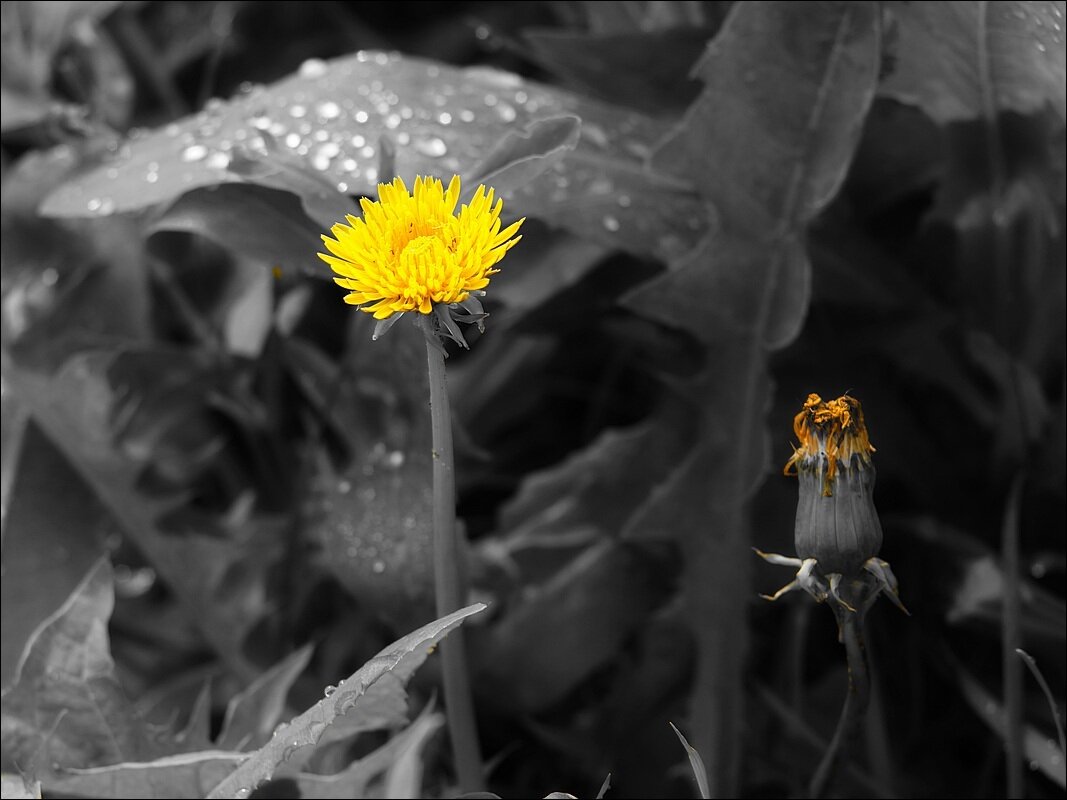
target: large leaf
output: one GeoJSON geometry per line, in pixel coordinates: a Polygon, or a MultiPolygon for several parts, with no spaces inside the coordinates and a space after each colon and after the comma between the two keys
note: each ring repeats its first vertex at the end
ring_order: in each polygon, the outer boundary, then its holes
{"type": "Polygon", "coordinates": [[[674,133],[653,156],[654,167],[692,176],[722,221],[722,232],[657,279],[629,293],[626,305],[663,323],[682,327],[706,344],[713,367],[684,388],[702,425],[696,444],[630,522],[631,534],[679,536],[686,556],[685,591],[698,645],[699,665],[691,714],[694,745],[706,762],[716,795],[737,794],[746,632],[744,624],[750,542],[748,500],[767,471],[765,413],[771,399],[765,352],[791,342],[805,318],[810,290],[810,268],[804,246],[804,228],[834,195],[843,181],[873,96],[879,67],[879,10],[875,3],[745,2],[737,4],[696,69],[706,88],[674,133]],[[720,624],[703,624],[714,616],[720,624]]]}
{"type": "Polygon", "coordinates": [[[153,741],[123,693],[114,672],[106,628],[114,602],[111,566],[104,558],[95,564],[63,605],[37,628],[24,650],[12,687],[3,693],[3,757],[5,770],[13,765],[27,767],[43,760],[39,766],[85,767],[151,757],[154,753],[153,741]]]}
{"type": "MultiPolygon", "coordinates": [[[[3,640],[1,681],[4,688],[10,684],[25,643],[40,623],[64,604],[89,569],[103,553],[106,513],[89,489],[37,426],[30,423],[23,439],[20,457],[4,467],[5,473],[13,475],[12,501],[4,516],[2,604],[3,640]],[[62,496],[64,502],[56,503],[57,496],[62,496]]],[[[10,403],[4,397],[5,414],[10,403]]]]}
{"type": "MultiPolygon", "coordinates": [[[[74,357],[54,378],[13,367],[7,373],[13,392],[32,408],[33,417],[88,484],[186,607],[190,617],[232,670],[250,680],[257,672],[242,650],[243,638],[266,608],[265,586],[262,579],[264,563],[272,557],[268,527],[263,520],[254,535],[264,539],[254,547],[237,539],[191,531],[179,535],[165,527],[168,519],[185,504],[182,492],[149,493],[140,488],[146,458],[151,455],[156,434],[150,430],[139,436],[128,430],[122,439],[115,424],[122,411],[122,400],[146,404],[143,381],[152,382],[153,392],[169,401],[184,391],[198,394],[211,388],[210,370],[170,351],[161,362],[164,351],[148,351],[137,354],[89,353],[74,357]],[[162,362],[175,369],[164,380],[155,369],[162,362]]],[[[165,405],[151,424],[160,427],[187,414],[182,405],[165,405]]]]}
{"type": "Polygon", "coordinates": [[[299,748],[316,744],[331,724],[345,713],[359,713],[359,704],[370,688],[383,679],[405,683],[422,663],[440,640],[468,617],[483,610],[485,604],[474,604],[424,626],[391,644],[306,711],[277,729],[269,742],[253,754],[209,793],[208,798],[246,797],[258,785],[272,776],[277,768],[299,748]]]}
{"type": "Polygon", "coordinates": [[[486,672],[502,681],[496,693],[520,710],[536,713],[554,706],[594,672],[616,661],[626,639],[640,628],[654,608],[663,601],[667,590],[655,577],[655,568],[649,557],[634,546],[606,540],[585,549],[542,585],[525,587],[524,601],[502,617],[489,633],[478,659],[488,665],[486,672]],[[530,643],[552,641],[552,647],[530,647],[530,643]]]}
{"type": "Polygon", "coordinates": [[[503,72],[482,68],[461,69],[386,53],[362,52],[331,62],[307,61],[298,74],[267,88],[259,87],[227,103],[216,101],[199,114],[132,140],[112,163],[76,179],[51,195],[42,206],[45,214],[60,216],[90,216],[130,210],[169,200],[196,187],[243,180],[278,187],[277,163],[282,156],[335,185],[342,194],[374,194],[380,175],[381,142],[387,139],[395,151],[395,171],[409,180],[417,174],[472,176],[497,142],[513,131],[529,130],[546,119],[577,115],[582,121],[581,139],[573,153],[515,193],[509,213],[543,216],[546,220],[616,246],[670,258],[690,249],[704,234],[708,220],[685,178],[670,178],[647,171],[644,161],[668,129],[664,123],[635,112],[586,99],[503,72]],[[247,169],[248,161],[264,160],[266,172],[247,169]]]}
{"type": "Polygon", "coordinates": [[[1039,111],[1048,103],[1064,120],[1067,88],[1065,77],[1064,2],[1037,2],[1030,0],[995,2],[967,0],[959,2],[896,3],[891,8],[897,23],[898,38],[892,70],[879,92],[906,103],[916,104],[939,123],[987,118],[1002,110],[1026,114],[1039,111]]]}
{"type": "Polygon", "coordinates": [[[267,740],[285,710],[285,699],[293,684],[309,663],[313,649],[309,644],[292,653],[273,667],[266,671],[241,692],[232,698],[227,707],[222,729],[216,742],[219,749],[228,750],[240,750],[259,747],[267,740]]]}

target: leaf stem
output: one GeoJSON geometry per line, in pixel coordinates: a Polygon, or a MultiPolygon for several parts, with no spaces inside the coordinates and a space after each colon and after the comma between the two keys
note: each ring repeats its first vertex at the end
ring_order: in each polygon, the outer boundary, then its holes
{"type": "MultiPolygon", "coordinates": [[[[462,607],[465,594],[458,567],[455,504],[455,486],[452,423],[447,388],[443,347],[429,315],[419,315],[419,322],[425,336],[429,375],[433,457],[433,520],[434,540],[433,551],[436,610],[439,617],[462,607]]],[[[460,787],[463,792],[485,791],[482,762],[461,628],[439,645],[442,662],[445,706],[460,787]]]]}
{"type": "Polygon", "coordinates": [[[824,793],[845,742],[853,740],[870,700],[870,673],[863,631],[863,614],[846,610],[835,605],[834,610],[838,620],[842,641],[845,646],[849,680],[848,690],[836,730],[828,748],[809,786],[809,797],[818,798],[824,793]]]}

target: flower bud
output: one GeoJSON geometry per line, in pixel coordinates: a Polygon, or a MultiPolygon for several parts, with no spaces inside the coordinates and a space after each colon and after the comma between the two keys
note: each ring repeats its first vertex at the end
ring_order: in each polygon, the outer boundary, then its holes
{"type": "Polygon", "coordinates": [[[799,481],[799,494],[795,528],[796,553],[801,559],[814,558],[824,574],[837,573],[847,576],[858,575],[867,561],[878,554],[882,544],[883,533],[873,499],[875,472],[871,456],[875,449],[870,443],[859,401],[847,395],[825,403],[817,394],[810,394],[801,411],[794,419],[794,430],[800,443],[784,469],[787,474],[796,474],[799,481]]]}
{"type": "Polygon", "coordinates": [[[799,443],[784,469],[785,474],[798,476],[799,494],[795,526],[796,558],[755,551],[764,559],[775,564],[799,568],[795,579],[767,599],[774,600],[789,592],[802,589],[820,602],[832,597],[839,611],[864,613],[882,591],[906,613],[897,593],[897,582],[888,563],[877,557],[884,536],[873,500],[875,472],[871,455],[876,451],[869,441],[860,401],[847,395],[825,403],[818,394],[810,394],[793,424],[799,443]]]}

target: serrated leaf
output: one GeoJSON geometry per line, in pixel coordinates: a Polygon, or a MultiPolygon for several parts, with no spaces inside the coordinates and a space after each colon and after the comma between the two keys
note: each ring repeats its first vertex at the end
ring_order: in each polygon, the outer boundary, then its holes
{"type": "MultiPolygon", "coordinates": [[[[212,386],[211,369],[194,357],[165,350],[147,350],[137,353],[86,353],[73,358],[52,378],[14,367],[7,372],[14,394],[31,406],[33,417],[88,484],[184,604],[194,622],[232,670],[250,680],[257,672],[241,650],[242,640],[266,606],[263,563],[273,553],[268,544],[269,527],[263,520],[257,528],[265,540],[250,549],[247,542],[190,532],[179,535],[162,529],[167,518],[184,503],[180,492],[153,496],[137,488],[145,459],[154,446],[154,431],[127,431],[121,442],[115,423],[121,411],[121,397],[146,402],[145,386],[150,384],[156,397],[176,398],[182,391],[197,395],[212,386]],[[158,370],[165,363],[164,375],[158,370]]],[[[157,410],[179,415],[188,413],[179,397],[177,407],[157,410]]],[[[154,419],[152,425],[175,421],[154,419]]]]}
{"type": "Polygon", "coordinates": [[[313,650],[312,645],[305,645],[256,678],[250,685],[231,699],[227,707],[221,731],[216,741],[217,748],[221,750],[245,750],[259,747],[267,740],[284,712],[286,696],[293,684],[309,663],[313,650]]]}
{"type": "Polygon", "coordinates": [[[657,580],[653,566],[635,547],[608,540],[587,547],[543,584],[531,588],[524,600],[492,627],[479,657],[493,665],[494,674],[506,677],[506,687],[499,687],[513,705],[524,711],[537,713],[556,704],[597,670],[613,662],[626,639],[643,624],[649,613],[663,600],[667,589],[657,580]],[[530,648],[530,642],[553,641],[552,648],[530,648]]]}
{"type": "MultiPolygon", "coordinates": [[[[16,461],[4,466],[5,476],[13,475],[11,503],[4,511],[2,604],[0,613],[3,623],[2,686],[9,687],[25,643],[41,622],[63,605],[93,564],[103,555],[106,513],[90,490],[36,425],[29,423],[16,461]],[[55,502],[58,495],[64,499],[62,503],[55,502]]],[[[4,413],[8,413],[11,403],[4,396],[4,413]]]]}
{"type": "Polygon", "coordinates": [[[531,122],[525,130],[508,132],[504,137],[472,171],[473,176],[469,181],[463,195],[463,201],[467,202],[474,192],[476,184],[483,183],[494,188],[502,196],[522,187],[557,163],[568,153],[574,150],[579,140],[581,122],[576,116],[561,116],[531,122]]]}
{"type": "Polygon", "coordinates": [[[314,745],[337,718],[347,713],[359,713],[359,702],[371,686],[388,677],[403,683],[407,681],[441,639],[471,615],[484,610],[485,604],[474,604],[428,624],[388,646],[316,704],[277,730],[269,742],[254,753],[210,792],[207,798],[240,798],[273,775],[278,766],[287,760],[298,748],[314,745]]]}
{"type": "Polygon", "coordinates": [[[637,108],[648,113],[659,114],[682,111],[697,96],[700,86],[688,76],[691,66],[698,58],[710,34],[707,29],[688,27],[673,27],[654,31],[630,31],[607,34],[558,29],[528,30],[522,33],[537,63],[550,73],[560,76],[569,86],[589,92],[608,101],[637,108]]]}
{"type": "MultiPolygon", "coordinates": [[[[321,775],[304,772],[291,776],[299,786],[302,796],[318,798],[325,800],[345,800],[383,796],[377,784],[371,786],[376,779],[392,767],[403,754],[419,744],[424,744],[428,729],[437,727],[443,718],[428,704],[416,720],[374,751],[354,761],[343,770],[335,774],[321,775]]],[[[359,707],[362,714],[364,704],[361,700],[359,707]]],[[[421,795],[414,793],[406,796],[416,797],[421,795]]],[[[340,719],[346,720],[350,714],[340,719]]]]}
{"type": "Polygon", "coordinates": [[[162,797],[191,800],[202,797],[248,756],[244,753],[208,750],[167,756],[152,760],[120,763],[104,767],[68,770],[47,783],[48,790],[82,796],[116,798],[145,798],[162,797]]]}
{"type": "Polygon", "coordinates": [[[651,173],[644,162],[668,129],[665,123],[633,111],[598,102],[488,68],[457,68],[393,54],[362,52],[330,62],[308,61],[297,74],[267,88],[257,88],[226,103],[217,100],[199,114],[130,141],[113,162],[76,179],[53,193],[42,206],[43,213],[55,216],[88,216],[132,210],[169,200],[191,189],[243,179],[272,185],[280,158],[271,156],[266,133],[277,145],[284,161],[298,162],[306,174],[315,174],[336,187],[339,203],[346,194],[375,195],[377,181],[391,177],[380,174],[380,143],[385,136],[396,148],[395,171],[409,181],[417,174],[469,176],[496,143],[512,131],[522,131],[541,121],[573,115],[582,119],[582,137],[572,154],[513,194],[508,213],[535,215],[588,237],[636,252],[672,257],[689,250],[706,231],[707,219],[687,180],[651,173]],[[261,163],[262,170],[245,169],[249,161],[261,163]]]}
{"type": "Polygon", "coordinates": [[[26,644],[11,688],[2,694],[4,761],[28,766],[43,760],[42,766],[85,767],[153,756],[153,741],[124,695],[116,677],[108,640],[107,627],[114,601],[110,562],[103,558],[96,562],[60,609],[43,621],[26,644]]]}
{"type": "Polygon", "coordinates": [[[892,70],[880,88],[880,93],[906,103],[918,105],[938,123],[987,118],[1001,110],[1030,115],[1051,104],[1062,121],[1067,113],[1065,70],[1067,56],[1062,29],[1067,4],[1060,2],[1034,2],[1030,0],[991,2],[967,0],[962,2],[898,3],[889,7],[899,29],[892,70]]]}
{"type": "Polygon", "coordinates": [[[423,751],[436,732],[444,725],[445,717],[439,713],[421,715],[405,732],[405,739],[403,746],[399,748],[395,759],[386,772],[382,796],[399,800],[423,796],[422,776],[423,772],[423,751]]]}
{"type": "Polygon", "coordinates": [[[691,176],[722,224],[718,236],[705,239],[699,249],[676,261],[669,272],[631,291],[622,302],[637,312],[688,331],[708,348],[709,369],[684,387],[701,427],[693,448],[629,522],[629,535],[668,534],[680,539],[685,558],[684,593],[694,625],[699,660],[691,708],[696,746],[708,763],[714,795],[737,794],[746,630],[743,621],[749,569],[746,557],[750,542],[748,502],[766,472],[767,452],[764,416],[771,399],[765,351],[785,346],[797,335],[805,317],[810,293],[810,268],[804,246],[805,228],[840,189],[874,94],[879,67],[879,8],[873,3],[744,2],[736,4],[695,70],[706,87],[677,128],[651,158],[654,168],[691,176]],[[727,622],[712,626],[700,622],[712,616],[727,622]]]}

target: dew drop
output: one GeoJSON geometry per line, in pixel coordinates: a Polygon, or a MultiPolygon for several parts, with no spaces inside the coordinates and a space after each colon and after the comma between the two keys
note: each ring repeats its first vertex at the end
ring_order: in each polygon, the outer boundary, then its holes
{"type": "Polygon", "coordinates": [[[620,207],[627,208],[632,205],[632,201],[629,195],[624,194],[620,194],[617,199],[617,202],[620,207]]]}
{"type": "Polygon", "coordinates": [[[401,118],[399,114],[391,113],[385,118],[384,123],[387,128],[391,129],[395,129],[401,124],[401,118]]]}
{"type": "Polygon", "coordinates": [[[402,131],[397,134],[397,141],[399,145],[405,146],[409,144],[411,140],[410,134],[406,131],[402,131]]]}
{"type": "Polygon", "coordinates": [[[185,162],[193,162],[203,160],[209,152],[205,146],[198,144],[194,144],[185,148],[180,155],[181,160],[185,162]]]}
{"type": "Polygon", "coordinates": [[[324,689],[324,696],[328,698],[336,691],[337,687],[331,684],[332,685],[327,685],[324,689]]]}
{"type": "Polygon", "coordinates": [[[421,154],[431,157],[439,157],[447,154],[447,145],[440,137],[431,137],[433,138],[422,140],[417,140],[413,147],[421,154]]]}
{"type": "Polygon", "coordinates": [[[241,787],[234,792],[234,796],[242,800],[251,796],[251,789],[245,787],[241,787]]]}
{"type": "Polygon", "coordinates": [[[620,223],[618,219],[609,215],[603,218],[602,222],[605,229],[611,232],[616,232],[620,230],[620,223]]]}
{"type": "Polygon", "coordinates": [[[447,125],[451,124],[452,120],[452,115],[448,112],[441,112],[438,116],[438,121],[443,125],[447,125]]]}
{"type": "Polygon", "coordinates": [[[336,185],[339,192],[343,193],[347,193],[349,190],[349,184],[343,181],[339,181],[336,185]]]}
{"type": "Polygon", "coordinates": [[[330,101],[326,101],[321,103],[317,106],[316,111],[319,117],[324,120],[332,120],[338,118],[341,114],[341,108],[336,102],[330,101]]]}
{"type": "Polygon", "coordinates": [[[369,159],[374,157],[375,153],[375,148],[369,144],[361,148],[360,153],[363,157],[369,159]]]}
{"type": "Polygon", "coordinates": [[[87,203],[87,209],[94,214],[100,216],[107,216],[113,212],[115,205],[113,200],[109,198],[91,198],[87,203]]]}
{"type": "Polygon", "coordinates": [[[348,494],[351,490],[352,486],[350,481],[346,480],[340,480],[337,485],[337,492],[341,494],[348,494]]]}
{"type": "Polygon", "coordinates": [[[369,114],[364,110],[359,110],[354,114],[354,118],[357,123],[364,124],[369,121],[369,114]]]}
{"type": "Polygon", "coordinates": [[[296,132],[287,134],[284,140],[285,145],[291,149],[296,149],[301,143],[301,135],[296,132]]]}
{"type": "Polygon", "coordinates": [[[205,162],[208,167],[215,169],[226,169],[230,162],[230,156],[223,152],[217,151],[211,154],[205,162]]]}
{"type": "Polygon", "coordinates": [[[299,104],[295,104],[289,107],[289,113],[291,117],[298,118],[302,118],[306,115],[307,111],[306,106],[299,104]]]}
{"type": "Polygon", "coordinates": [[[472,110],[464,108],[459,111],[459,119],[464,122],[467,123],[473,122],[475,118],[475,114],[472,110]]]}
{"type": "Polygon", "coordinates": [[[496,112],[501,119],[506,122],[510,122],[516,120],[517,113],[514,107],[506,103],[500,103],[496,108],[496,112]]]}
{"type": "Polygon", "coordinates": [[[342,170],[348,173],[354,173],[358,171],[358,162],[352,158],[346,158],[341,163],[342,170]]]}
{"type": "Polygon", "coordinates": [[[299,73],[300,77],[309,78],[317,78],[326,74],[329,68],[327,63],[323,59],[312,58],[303,62],[299,68],[299,73]]]}
{"type": "Polygon", "coordinates": [[[386,568],[385,562],[379,559],[374,561],[372,565],[372,571],[376,574],[381,574],[385,572],[386,568]]]}

